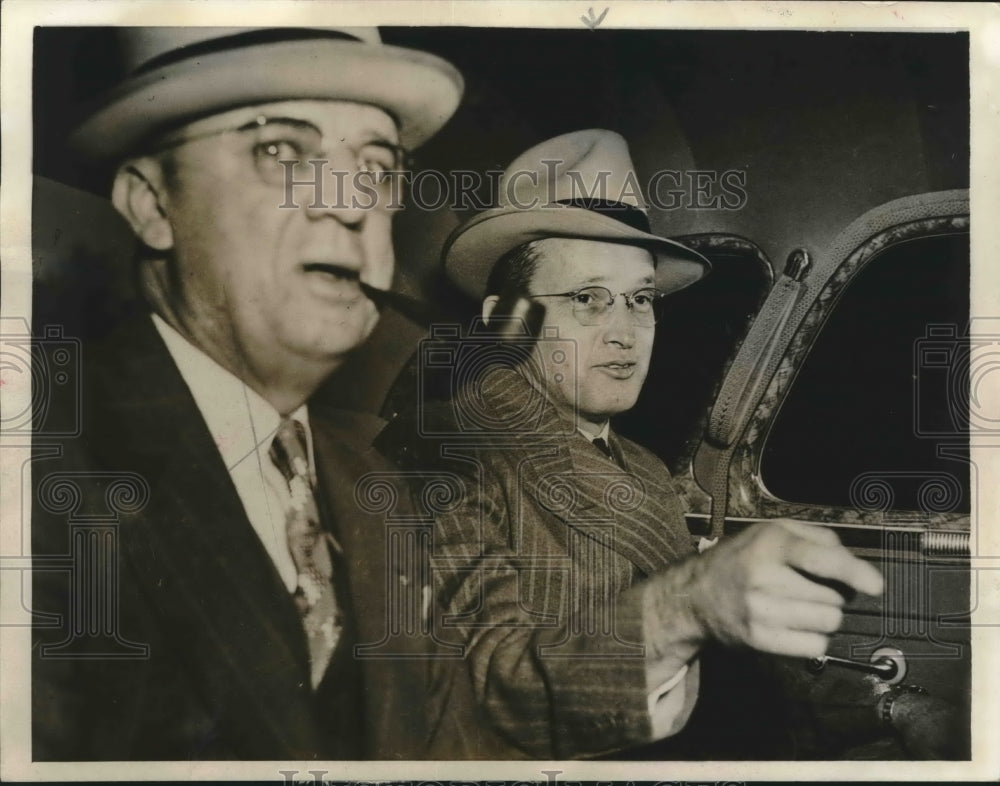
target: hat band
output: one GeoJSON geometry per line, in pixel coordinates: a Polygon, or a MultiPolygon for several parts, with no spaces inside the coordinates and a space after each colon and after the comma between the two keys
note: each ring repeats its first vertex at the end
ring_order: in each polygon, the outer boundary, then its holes
{"type": "Polygon", "coordinates": [[[651,233],[651,226],[648,218],[642,210],[632,205],[618,201],[593,198],[574,198],[555,200],[559,204],[584,209],[615,220],[628,226],[633,229],[646,233],[651,233]]]}
{"type": "Polygon", "coordinates": [[[280,29],[262,29],[229,35],[190,44],[158,55],[145,62],[134,71],[132,75],[138,75],[189,59],[210,54],[244,47],[270,43],[316,39],[329,39],[361,42],[360,38],[340,31],[303,28],[282,28],[280,29]]]}

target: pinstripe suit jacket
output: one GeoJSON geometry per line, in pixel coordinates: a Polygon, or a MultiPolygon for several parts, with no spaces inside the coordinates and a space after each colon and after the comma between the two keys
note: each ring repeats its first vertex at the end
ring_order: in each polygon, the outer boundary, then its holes
{"type": "MultiPolygon", "coordinates": [[[[472,679],[475,722],[459,714],[452,735],[466,735],[466,755],[487,758],[567,758],[601,754],[648,742],[651,736],[638,592],[630,589],[636,582],[693,553],[681,506],[664,463],[640,446],[612,434],[611,445],[621,468],[585,439],[516,371],[502,368],[479,380],[474,400],[479,412],[458,412],[459,396],[437,416],[452,420],[450,437],[422,442],[422,466],[437,460],[465,485],[462,500],[438,516],[432,558],[441,607],[447,609],[441,636],[462,643],[472,679]]],[[[679,724],[688,718],[697,694],[697,676],[691,673],[679,724]]],[[[462,710],[452,704],[453,718],[462,710]]],[[[436,415],[424,411],[425,422],[436,415]]]]}

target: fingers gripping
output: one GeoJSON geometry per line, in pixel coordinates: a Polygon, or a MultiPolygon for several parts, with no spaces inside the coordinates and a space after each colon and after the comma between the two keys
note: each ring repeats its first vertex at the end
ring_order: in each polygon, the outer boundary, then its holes
{"type": "Polygon", "coordinates": [[[834,539],[832,543],[820,543],[804,537],[797,537],[790,545],[787,552],[787,563],[791,566],[817,577],[839,582],[856,591],[872,595],[881,594],[883,587],[883,579],[878,570],[868,563],[856,557],[848,550],[840,544],[835,535],[827,530],[834,539]]]}
{"type": "Polygon", "coordinates": [[[882,576],[875,568],[851,554],[829,529],[791,521],[779,521],[752,528],[708,555],[711,564],[705,572],[708,588],[702,597],[715,607],[703,616],[711,622],[712,635],[727,643],[742,643],[763,651],[793,656],[813,657],[824,654],[830,636],[842,623],[844,598],[836,589],[813,580],[809,576],[841,583],[857,591],[876,594],[882,591],[882,576]]]}

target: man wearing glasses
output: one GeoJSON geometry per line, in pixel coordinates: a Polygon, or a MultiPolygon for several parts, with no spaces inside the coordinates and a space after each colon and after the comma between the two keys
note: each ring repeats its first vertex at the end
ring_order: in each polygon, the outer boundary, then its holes
{"type": "Polygon", "coordinates": [[[359,508],[353,495],[357,477],[386,467],[369,446],[377,424],[307,406],[310,395],[371,332],[380,315],[361,287],[389,288],[394,267],[390,210],[381,173],[400,168],[402,151],[423,143],[445,123],[459,104],[463,81],[452,66],[431,54],[382,45],[376,30],[195,28],[123,28],[116,33],[126,73],[70,138],[77,151],[114,174],[110,200],[139,240],[135,275],[149,311],[84,352],[81,434],[64,442],[61,459],[35,462],[34,610],[39,616],[33,668],[33,751],[37,760],[322,759],[435,757],[429,730],[436,720],[425,694],[430,661],[417,652],[393,659],[358,659],[355,647],[385,638],[389,584],[410,579],[387,568],[384,520],[359,508]],[[98,563],[79,543],[75,522],[109,513],[115,525],[98,563]],[[73,572],[45,570],[45,558],[70,553],[77,562],[73,572]],[[71,484],[80,504],[68,516],[59,488],[71,484]]]}
{"type": "Polygon", "coordinates": [[[448,469],[465,478],[465,498],[437,522],[434,550],[438,594],[465,651],[480,720],[495,731],[510,755],[557,759],[604,754],[675,735],[688,721],[699,692],[700,652],[711,642],[793,656],[821,656],[840,623],[844,598],[830,583],[869,594],[882,592],[881,574],[849,553],[829,531],[790,522],[761,524],[696,555],[670,475],[659,458],[611,430],[610,419],[634,405],[648,371],[658,311],[670,293],[695,282],[710,269],[706,259],[679,244],[652,234],[635,192],[633,168],[624,139],[610,131],[588,130],[557,137],[530,149],[509,166],[500,185],[500,204],[457,228],[444,248],[445,270],[455,284],[482,301],[482,315],[493,326],[535,309],[509,306],[513,302],[545,305],[538,338],[527,351],[523,339],[466,346],[454,378],[466,381],[441,416],[424,413],[425,433],[443,433],[441,423],[452,417],[453,433],[432,444],[425,440],[423,461],[448,457],[448,469]]]}

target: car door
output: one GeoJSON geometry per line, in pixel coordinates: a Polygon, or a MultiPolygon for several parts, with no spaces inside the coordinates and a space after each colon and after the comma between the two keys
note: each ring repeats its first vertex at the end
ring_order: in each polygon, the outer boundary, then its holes
{"type": "Polygon", "coordinates": [[[970,559],[975,543],[976,472],[970,460],[970,433],[991,423],[977,416],[977,349],[990,343],[969,320],[969,211],[966,191],[947,191],[899,199],[864,214],[843,231],[827,250],[796,250],[775,282],[732,360],[711,412],[691,468],[696,484],[689,522],[693,535],[723,538],[762,519],[791,518],[834,530],[849,550],[876,565],[887,579],[882,598],[848,598],[844,622],[823,660],[777,658],[775,665],[789,708],[797,755],[809,758],[968,758],[970,731],[970,591],[970,559]],[[885,694],[907,692],[911,711],[880,717],[885,694]]]}

